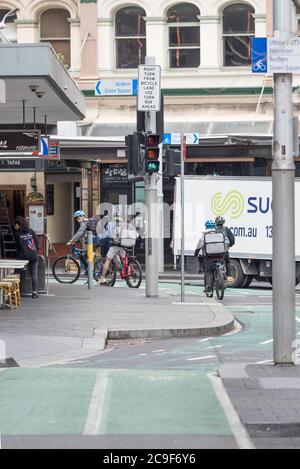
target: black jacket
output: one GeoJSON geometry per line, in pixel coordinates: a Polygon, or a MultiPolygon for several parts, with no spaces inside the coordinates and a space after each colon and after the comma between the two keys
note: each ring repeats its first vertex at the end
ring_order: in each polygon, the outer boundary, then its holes
{"type": "Polygon", "coordinates": [[[228,227],[224,226],[217,226],[216,229],[216,231],[225,231],[225,234],[229,241],[229,247],[232,247],[235,243],[235,238],[232,232],[228,227]]]}
{"type": "Polygon", "coordinates": [[[30,260],[38,260],[38,241],[37,237],[35,233],[32,229],[28,228],[28,229],[19,230],[14,232],[15,243],[18,257],[19,259],[30,260]]]}

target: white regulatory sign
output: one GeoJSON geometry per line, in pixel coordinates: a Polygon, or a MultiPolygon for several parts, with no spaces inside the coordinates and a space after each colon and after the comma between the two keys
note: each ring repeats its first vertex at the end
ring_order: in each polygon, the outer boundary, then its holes
{"type": "Polygon", "coordinates": [[[139,65],[139,77],[138,98],[138,110],[146,112],[149,111],[159,112],[161,108],[161,67],[158,65],[139,65]]]}
{"type": "Polygon", "coordinates": [[[277,38],[268,38],[268,73],[300,73],[300,37],[295,37],[285,41],[277,38]]]}

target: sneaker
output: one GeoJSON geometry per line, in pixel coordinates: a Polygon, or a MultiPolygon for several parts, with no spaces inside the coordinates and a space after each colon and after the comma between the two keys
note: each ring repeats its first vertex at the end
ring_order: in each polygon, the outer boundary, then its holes
{"type": "Polygon", "coordinates": [[[39,298],[38,297],[38,296],[37,292],[33,292],[32,294],[32,298],[35,299],[39,298]]]}

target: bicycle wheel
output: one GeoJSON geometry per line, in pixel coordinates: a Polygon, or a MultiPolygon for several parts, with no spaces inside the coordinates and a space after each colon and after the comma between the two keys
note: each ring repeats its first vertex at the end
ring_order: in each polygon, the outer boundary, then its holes
{"type": "Polygon", "coordinates": [[[213,296],[213,286],[212,289],[210,292],[207,292],[207,288],[206,277],[204,274],[204,285],[205,293],[207,298],[212,298],[213,296]]]}
{"type": "Polygon", "coordinates": [[[52,272],[55,279],[60,283],[68,284],[72,284],[76,282],[80,276],[81,268],[79,262],[75,259],[71,257],[67,256],[57,257],[52,267],[52,272]]]}
{"type": "MultiPolygon", "coordinates": [[[[115,264],[111,263],[108,271],[105,278],[106,278],[106,282],[108,286],[112,286],[113,287],[116,281],[116,269],[115,264]]],[[[99,281],[102,274],[104,265],[104,261],[101,259],[97,259],[94,263],[94,270],[93,275],[96,282],[98,282],[99,281]]]]}
{"type": "Polygon", "coordinates": [[[215,275],[215,287],[217,298],[221,301],[224,297],[225,286],[224,281],[224,274],[222,271],[218,270],[216,270],[215,275]]]}
{"type": "Polygon", "coordinates": [[[94,267],[93,276],[95,281],[98,282],[102,274],[103,268],[103,260],[101,259],[97,259],[94,263],[94,267]]]}
{"type": "Polygon", "coordinates": [[[142,280],[142,270],[140,264],[137,260],[134,259],[129,261],[128,268],[128,274],[126,278],[126,282],[129,288],[136,288],[136,289],[140,287],[142,280]]]}

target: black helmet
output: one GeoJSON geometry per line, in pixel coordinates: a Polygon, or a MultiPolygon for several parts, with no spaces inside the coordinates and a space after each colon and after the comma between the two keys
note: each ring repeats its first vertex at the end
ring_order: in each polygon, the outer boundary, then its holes
{"type": "Polygon", "coordinates": [[[215,219],[216,225],[222,225],[222,227],[225,223],[225,219],[223,217],[219,216],[218,215],[215,219]]]}

